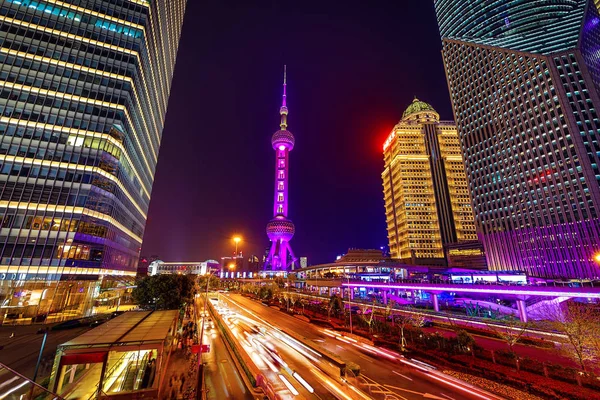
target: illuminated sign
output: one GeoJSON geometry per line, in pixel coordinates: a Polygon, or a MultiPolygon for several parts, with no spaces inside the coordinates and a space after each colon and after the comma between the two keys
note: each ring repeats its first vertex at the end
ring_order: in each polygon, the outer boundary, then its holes
{"type": "Polygon", "coordinates": [[[450,250],[449,251],[449,256],[482,256],[483,254],[481,250],[479,249],[452,249],[450,250]]]}
{"type": "Polygon", "coordinates": [[[395,133],[396,132],[392,131],[386,140],[383,145],[383,149],[384,151],[388,148],[395,137],[395,133]]]}

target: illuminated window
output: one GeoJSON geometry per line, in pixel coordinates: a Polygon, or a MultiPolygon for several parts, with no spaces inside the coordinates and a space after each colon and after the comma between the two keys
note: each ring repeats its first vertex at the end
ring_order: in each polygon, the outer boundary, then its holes
{"type": "Polygon", "coordinates": [[[280,214],[284,213],[283,212],[283,205],[280,204],[277,209],[277,213],[280,214]]]}
{"type": "Polygon", "coordinates": [[[285,177],[284,171],[279,171],[278,174],[278,179],[284,179],[285,177]]]}
{"type": "Polygon", "coordinates": [[[279,159],[279,166],[280,168],[284,168],[285,166],[285,160],[281,159],[280,161],[279,159]]]}
{"type": "Polygon", "coordinates": [[[278,190],[283,191],[284,189],[284,182],[279,182],[278,185],[278,190]]]}
{"type": "Polygon", "coordinates": [[[284,197],[283,193],[279,193],[278,196],[278,202],[282,202],[284,201],[284,197]]]}

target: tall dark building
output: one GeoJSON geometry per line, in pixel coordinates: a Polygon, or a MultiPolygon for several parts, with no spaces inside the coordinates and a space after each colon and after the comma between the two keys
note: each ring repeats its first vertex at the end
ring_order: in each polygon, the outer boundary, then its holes
{"type": "Polygon", "coordinates": [[[593,0],[558,0],[554,1],[512,0],[495,1],[481,0],[434,0],[443,44],[443,57],[451,99],[459,132],[479,236],[483,242],[489,267],[498,270],[523,270],[534,276],[588,278],[600,276],[598,261],[600,249],[600,120],[597,113],[600,108],[600,16],[593,0]]]}
{"type": "Polygon", "coordinates": [[[187,0],[0,0],[0,212],[2,216],[0,239],[0,318],[26,318],[52,313],[75,315],[83,313],[99,289],[99,281],[108,276],[135,276],[147,214],[185,8],[187,0]]]}

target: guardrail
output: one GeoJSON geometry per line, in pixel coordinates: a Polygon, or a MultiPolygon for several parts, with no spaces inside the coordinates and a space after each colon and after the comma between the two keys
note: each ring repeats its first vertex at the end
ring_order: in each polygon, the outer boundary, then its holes
{"type": "Polygon", "coordinates": [[[234,356],[239,362],[246,377],[250,382],[252,387],[257,387],[257,381],[256,377],[261,373],[254,365],[247,355],[239,347],[229,328],[223,323],[220,316],[216,311],[210,301],[206,299],[209,310],[221,332],[226,343],[230,348],[234,356]]]}

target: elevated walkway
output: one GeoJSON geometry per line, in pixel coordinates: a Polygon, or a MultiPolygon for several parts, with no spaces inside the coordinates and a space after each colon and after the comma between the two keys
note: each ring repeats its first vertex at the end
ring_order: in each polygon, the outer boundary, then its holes
{"type": "Polygon", "coordinates": [[[405,290],[420,290],[432,293],[450,292],[461,293],[492,294],[515,298],[528,298],[532,296],[578,298],[580,297],[600,299],[600,287],[568,287],[517,285],[483,284],[437,283],[409,282],[381,283],[354,280],[349,283],[345,282],[340,283],[342,287],[358,288],[362,287],[367,288],[383,290],[392,290],[396,289],[405,290]]]}

